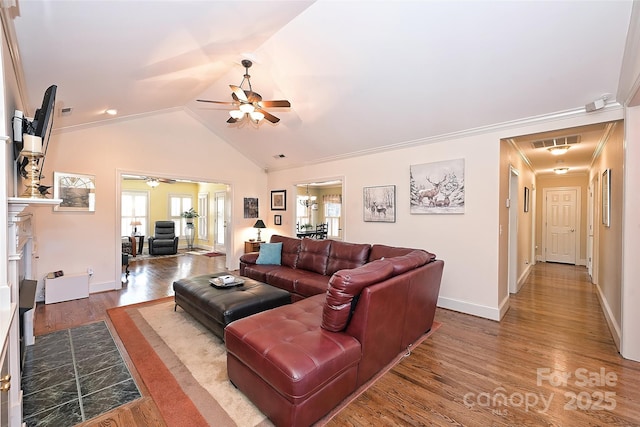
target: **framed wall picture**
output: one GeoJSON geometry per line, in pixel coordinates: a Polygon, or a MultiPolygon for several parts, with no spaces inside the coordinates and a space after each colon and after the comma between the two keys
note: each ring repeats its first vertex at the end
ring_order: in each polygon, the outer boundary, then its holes
{"type": "Polygon", "coordinates": [[[282,224],[282,215],[274,215],[274,224],[278,226],[281,226],[282,224]]]}
{"type": "Polygon", "coordinates": [[[465,199],[465,159],[457,159],[414,165],[410,165],[410,214],[453,214],[464,213],[465,199]]]}
{"type": "Polygon", "coordinates": [[[95,212],[95,176],[91,175],[75,174],[58,172],[54,172],[54,181],[53,190],[55,199],[62,199],[60,205],[54,207],[54,211],[68,211],[91,212],[95,212]]]}
{"type": "Polygon", "coordinates": [[[272,190],[271,193],[271,210],[286,210],[286,190],[272,190]]]}
{"type": "Polygon", "coordinates": [[[363,187],[363,216],[365,222],[395,222],[396,218],[396,206],[395,202],[396,194],[396,185],[363,187]]]}
{"type": "Polygon", "coordinates": [[[245,196],[243,205],[244,211],[244,218],[258,218],[258,198],[252,198],[246,197],[245,196]]]}
{"type": "Polygon", "coordinates": [[[530,192],[529,188],[525,186],[524,189],[524,212],[529,212],[530,204],[530,192]]]}
{"type": "Polygon", "coordinates": [[[611,191],[611,169],[606,169],[602,175],[602,224],[606,226],[606,227],[610,227],[610,213],[611,191]]]}

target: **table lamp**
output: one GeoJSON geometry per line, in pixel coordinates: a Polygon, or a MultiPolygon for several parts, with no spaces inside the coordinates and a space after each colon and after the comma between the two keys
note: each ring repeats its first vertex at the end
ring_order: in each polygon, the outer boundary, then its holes
{"type": "Polygon", "coordinates": [[[257,228],[258,229],[257,240],[259,242],[261,241],[261,237],[260,232],[261,234],[261,229],[266,228],[266,226],[262,220],[260,219],[258,219],[254,225],[253,228],[257,228]]]}
{"type": "Polygon", "coordinates": [[[141,222],[137,220],[133,220],[130,224],[133,228],[133,230],[132,235],[135,236],[137,235],[137,226],[140,226],[141,224],[141,222]]]}

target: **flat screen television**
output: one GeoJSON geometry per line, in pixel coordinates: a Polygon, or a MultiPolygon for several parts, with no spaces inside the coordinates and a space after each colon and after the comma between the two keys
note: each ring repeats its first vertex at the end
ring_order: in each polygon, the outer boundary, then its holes
{"type": "Polygon", "coordinates": [[[48,126],[52,116],[54,108],[57,86],[52,84],[45,92],[41,108],[36,110],[32,124],[34,131],[34,135],[41,137],[44,144],[49,133],[48,130],[48,126]]]}
{"type": "Polygon", "coordinates": [[[44,151],[46,155],[46,147],[48,146],[49,126],[52,122],[57,86],[52,85],[46,89],[43,97],[42,106],[36,110],[32,122],[22,116],[22,112],[16,110],[13,123],[14,131],[14,154],[16,160],[18,158],[23,146],[22,134],[25,133],[31,135],[39,136],[42,140],[44,151]]]}
{"type": "MultiPolygon", "coordinates": [[[[18,172],[23,178],[27,178],[27,173],[26,168],[29,162],[27,158],[19,159],[24,143],[22,136],[23,133],[40,137],[42,141],[44,157],[36,161],[39,167],[39,173],[38,180],[42,179],[42,173],[49,143],[50,131],[53,121],[53,115],[55,104],[55,100],[57,89],[57,85],[51,85],[46,90],[43,97],[42,106],[35,111],[34,118],[30,121],[26,118],[19,118],[23,113],[16,111],[13,122],[14,128],[14,157],[18,162],[18,172]]],[[[50,187],[41,185],[39,189],[44,196],[50,187]]]]}

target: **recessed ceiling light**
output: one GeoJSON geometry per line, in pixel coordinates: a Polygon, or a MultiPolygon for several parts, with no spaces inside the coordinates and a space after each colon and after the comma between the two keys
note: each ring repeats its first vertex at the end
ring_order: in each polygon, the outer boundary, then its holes
{"type": "Polygon", "coordinates": [[[116,115],[118,111],[116,110],[118,109],[109,109],[105,110],[105,113],[109,115],[116,115]]]}

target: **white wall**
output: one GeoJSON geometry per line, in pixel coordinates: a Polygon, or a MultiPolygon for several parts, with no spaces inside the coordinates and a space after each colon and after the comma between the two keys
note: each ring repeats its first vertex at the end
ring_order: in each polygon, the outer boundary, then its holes
{"type": "Polygon", "coordinates": [[[242,197],[259,197],[261,213],[268,206],[265,172],[228,145],[181,109],[128,120],[114,121],[100,126],[88,127],[53,134],[45,164],[44,183],[48,185],[53,182],[53,171],[94,175],[96,186],[96,213],[55,212],[48,208],[40,208],[36,220],[37,243],[39,256],[38,267],[40,280],[49,271],[61,269],[69,273],[84,272],[89,266],[95,271],[90,284],[92,292],[120,288],[121,269],[119,215],[115,208],[119,203],[120,185],[119,174],[123,171],[230,184],[232,188],[232,238],[227,259],[228,268],[237,268],[239,258],[243,250],[243,242],[252,232],[253,220],[243,218],[242,197]]]}
{"type": "Polygon", "coordinates": [[[637,257],[640,252],[640,197],[638,197],[638,184],[640,180],[640,107],[627,108],[625,120],[625,166],[624,171],[625,177],[624,200],[625,208],[623,222],[623,248],[622,321],[621,355],[640,362],[640,337],[638,333],[638,327],[640,323],[640,264],[637,257]]]}
{"type": "MultiPolygon", "coordinates": [[[[621,118],[622,109],[540,122],[438,141],[426,142],[422,145],[302,167],[269,172],[268,189],[288,189],[288,206],[293,206],[293,183],[307,181],[320,181],[342,176],[344,180],[344,228],[346,241],[377,243],[423,248],[435,253],[446,262],[439,300],[439,306],[496,320],[500,319],[508,307],[506,232],[508,225],[502,211],[508,194],[500,188],[501,168],[500,140],[508,137],[576,126],[621,118]],[[464,214],[450,215],[413,215],[409,213],[409,165],[465,158],[466,205],[464,214]],[[397,223],[363,222],[362,203],[363,186],[396,185],[397,223]]],[[[289,208],[286,212],[268,212],[270,231],[291,235],[295,227],[294,211],[289,208]],[[272,228],[273,213],[283,214],[283,227],[272,228]]],[[[525,174],[525,183],[533,178],[525,174]]]]}

